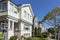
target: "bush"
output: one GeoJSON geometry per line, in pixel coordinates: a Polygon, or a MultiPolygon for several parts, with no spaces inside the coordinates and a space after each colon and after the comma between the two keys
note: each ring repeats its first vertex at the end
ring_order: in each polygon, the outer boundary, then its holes
{"type": "Polygon", "coordinates": [[[42,34],[44,38],[47,38],[49,34],[46,32],[45,32],[42,34]]]}
{"type": "Polygon", "coordinates": [[[26,38],[26,40],[33,40],[30,38],[26,38]]]}
{"type": "Polygon", "coordinates": [[[12,36],[11,35],[10,40],[17,40],[17,36],[12,36]]]}
{"type": "Polygon", "coordinates": [[[51,38],[54,39],[55,39],[55,35],[52,35],[51,38]]]}
{"type": "Polygon", "coordinates": [[[40,32],[40,34],[36,34],[35,38],[36,37],[40,37],[43,38],[43,36],[40,32]]]}

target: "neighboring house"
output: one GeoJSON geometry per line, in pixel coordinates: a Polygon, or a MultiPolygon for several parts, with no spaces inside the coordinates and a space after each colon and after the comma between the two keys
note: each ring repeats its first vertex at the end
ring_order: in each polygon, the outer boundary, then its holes
{"type": "Polygon", "coordinates": [[[0,29],[1,27],[0,31],[1,29],[3,33],[3,35],[5,38],[5,40],[9,40],[11,36],[17,35],[20,39],[21,36],[30,37],[32,36],[32,31],[33,19],[34,15],[32,11],[31,5],[29,4],[25,4],[17,5],[13,2],[10,0],[4,0],[0,1],[0,29]]]}
{"type": "Polygon", "coordinates": [[[32,32],[34,35],[35,29],[36,28],[38,28],[38,19],[36,15],[35,17],[34,15],[33,20],[32,32]]]}
{"type": "Polygon", "coordinates": [[[43,26],[42,22],[39,21],[38,26],[40,29],[41,33],[45,32],[46,30],[47,29],[43,26]]]}
{"type": "Polygon", "coordinates": [[[38,29],[38,17],[36,16],[34,16],[33,21],[33,25],[34,29],[36,26],[38,29]]]}

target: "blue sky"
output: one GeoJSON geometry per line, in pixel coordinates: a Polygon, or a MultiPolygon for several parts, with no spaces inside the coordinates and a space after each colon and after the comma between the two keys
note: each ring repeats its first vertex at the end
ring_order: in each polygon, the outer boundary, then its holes
{"type": "MultiPolygon", "coordinates": [[[[37,19],[41,21],[44,16],[50,11],[54,8],[57,7],[59,7],[60,5],[60,0],[11,0],[13,1],[17,4],[25,4],[27,3],[31,4],[34,15],[35,15],[39,18],[37,19]]],[[[45,23],[46,28],[48,28],[50,27],[46,24],[45,23]]]]}

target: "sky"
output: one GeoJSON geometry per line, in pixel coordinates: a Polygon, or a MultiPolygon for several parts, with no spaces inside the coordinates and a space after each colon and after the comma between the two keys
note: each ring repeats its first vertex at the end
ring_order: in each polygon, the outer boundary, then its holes
{"type": "MultiPolygon", "coordinates": [[[[56,7],[60,7],[60,0],[11,0],[14,2],[18,5],[19,4],[27,4],[25,3],[31,4],[32,9],[35,16],[37,16],[39,21],[41,21],[46,14],[54,8],[56,7]]],[[[47,28],[51,27],[49,25],[45,24],[45,27],[47,28]]]]}

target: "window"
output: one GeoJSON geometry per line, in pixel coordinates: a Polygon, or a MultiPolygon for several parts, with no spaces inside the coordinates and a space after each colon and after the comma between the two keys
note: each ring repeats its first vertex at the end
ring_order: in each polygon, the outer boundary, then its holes
{"type": "Polygon", "coordinates": [[[7,3],[1,3],[0,6],[0,10],[4,10],[7,9],[7,3]]]}
{"type": "Polygon", "coordinates": [[[24,24],[24,30],[29,30],[29,25],[24,24]]]}
{"type": "Polygon", "coordinates": [[[15,11],[13,12],[17,14],[17,12],[15,11]]]}
{"type": "Polygon", "coordinates": [[[4,8],[7,9],[7,3],[4,3],[4,8]]]}
{"type": "Polygon", "coordinates": [[[0,11],[1,9],[1,3],[0,5],[0,11]]]}
{"type": "Polygon", "coordinates": [[[30,20],[32,20],[32,16],[30,14],[30,20]]]}
{"type": "Polygon", "coordinates": [[[12,29],[12,21],[10,21],[10,29],[12,29]]]}
{"type": "Polygon", "coordinates": [[[24,9],[24,17],[26,17],[26,11],[24,9]]]}
{"type": "Polygon", "coordinates": [[[27,13],[27,17],[29,20],[29,13],[27,13]]]}
{"type": "Polygon", "coordinates": [[[1,23],[1,27],[5,29],[7,27],[8,27],[7,23],[1,23]]]}
{"type": "Polygon", "coordinates": [[[4,10],[4,2],[2,5],[2,9],[4,10]]]}

